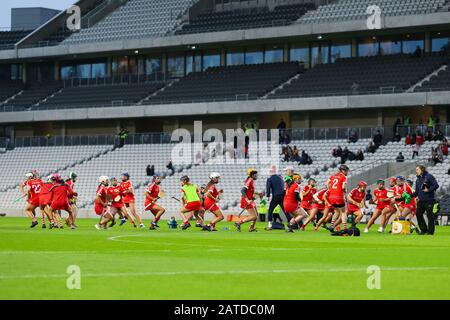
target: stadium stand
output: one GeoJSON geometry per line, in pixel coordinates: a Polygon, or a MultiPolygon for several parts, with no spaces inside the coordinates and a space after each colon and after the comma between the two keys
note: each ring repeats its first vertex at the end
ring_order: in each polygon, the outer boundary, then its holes
{"type": "Polygon", "coordinates": [[[438,90],[449,89],[450,85],[450,71],[447,66],[446,70],[441,70],[438,74],[438,75],[431,77],[431,79],[422,84],[422,86],[415,89],[415,91],[434,91],[438,90]]]}
{"type": "Polygon", "coordinates": [[[81,146],[71,147],[67,146],[51,147],[30,147],[16,148],[0,155],[0,191],[4,191],[18,186],[17,184],[24,176],[24,174],[35,168],[40,170],[40,173],[44,176],[62,169],[63,168],[73,166],[78,163],[88,160],[112,149],[112,146],[100,145],[95,146],[81,146]]]}
{"type": "Polygon", "coordinates": [[[188,75],[164,90],[149,99],[150,102],[166,103],[170,102],[185,101],[223,100],[256,99],[266,94],[293,76],[303,71],[303,67],[292,61],[291,63],[278,63],[266,64],[244,65],[224,67],[212,67],[201,73],[192,73],[188,75]]]}
{"type": "Polygon", "coordinates": [[[326,94],[352,94],[404,92],[405,91],[441,66],[448,63],[448,57],[437,55],[432,55],[424,57],[415,57],[412,55],[400,55],[365,57],[339,59],[333,64],[320,64],[309,70],[296,79],[273,94],[268,98],[278,98],[294,96],[310,96],[326,94]],[[355,82],[359,85],[356,90],[351,88],[355,82]]]}
{"type": "Polygon", "coordinates": [[[0,50],[13,49],[15,44],[30,33],[32,31],[30,30],[26,30],[22,31],[0,31],[0,50]]]}
{"type": "Polygon", "coordinates": [[[62,88],[62,83],[58,82],[50,83],[32,85],[28,88],[23,90],[22,92],[3,104],[4,107],[14,107],[14,110],[18,111],[20,107],[25,110],[29,108],[43,100],[47,98],[58,91],[62,88]]]}
{"type": "Polygon", "coordinates": [[[117,106],[135,104],[142,100],[155,91],[164,86],[164,83],[160,82],[156,82],[154,83],[148,83],[125,85],[115,84],[91,86],[67,87],[64,88],[35,107],[37,109],[68,108],[90,107],[111,106],[117,106]],[[81,101],[80,97],[84,97],[81,101]]]}
{"type": "Polygon", "coordinates": [[[23,83],[20,81],[4,81],[0,82],[0,105],[1,105],[8,99],[14,95],[20,92],[23,88],[23,83]]]}
{"type": "Polygon", "coordinates": [[[175,33],[180,34],[210,32],[228,30],[245,29],[267,27],[290,24],[297,20],[309,10],[315,9],[315,5],[312,3],[281,5],[275,7],[272,11],[267,7],[259,7],[228,11],[208,12],[201,13],[187,24],[182,27],[183,28],[175,33]]]}
{"type": "Polygon", "coordinates": [[[181,16],[192,4],[194,0],[156,0],[152,1],[142,0],[128,0],[125,4],[114,11],[107,17],[90,28],[85,28],[65,39],[61,44],[74,44],[88,42],[94,42],[123,40],[132,38],[153,37],[162,36],[179,24],[181,16]]]}
{"type": "Polygon", "coordinates": [[[320,23],[352,20],[367,19],[368,14],[366,12],[367,8],[372,5],[376,5],[380,7],[383,16],[400,16],[431,13],[436,12],[443,8],[448,1],[446,0],[430,0],[426,1],[418,0],[380,0],[375,2],[371,0],[342,0],[326,5],[319,6],[317,10],[309,12],[299,19],[299,22],[304,23],[320,23]]]}

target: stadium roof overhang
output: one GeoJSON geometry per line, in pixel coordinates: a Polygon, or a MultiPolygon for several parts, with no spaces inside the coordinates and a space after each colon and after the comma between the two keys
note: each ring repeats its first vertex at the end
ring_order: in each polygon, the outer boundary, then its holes
{"type": "Polygon", "coordinates": [[[306,41],[317,40],[318,35],[322,35],[322,40],[326,40],[353,37],[373,36],[430,31],[440,31],[450,28],[450,12],[438,12],[429,14],[400,17],[383,17],[381,30],[367,30],[366,20],[346,21],[317,24],[295,24],[287,26],[253,29],[169,36],[157,38],[144,38],[110,42],[92,43],[43,47],[23,48],[19,46],[14,50],[0,51],[0,60],[30,60],[44,58],[53,58],[57,57],[61,59],[88,58],[101,55],[130,54],[139,49],[140,53],[185,50],[194,44],[198,49],[215,48],[224,46],[255,45],[261,43],[287,41],[306,41]]]}
{"type": "Polygon", "coordinates": [[[73,109],[45,110],[18,112],[0,112],[0,124],[24,123],[48,121],[94,120],[103,119],[127,119],[134,118],[200,115],[215,115],[285,111],[293,112],[298,111],[325,110],[329,112],[356,109],[397,107],[444,106],[450,106],[450,91],[443,91],[439,92],[428,92],[393,94],[377,95],[361,95],[282,99],[277,99],[242,101],[214,102],[162,105],[148,105],[125,107],[91,108],[73,109]]]}

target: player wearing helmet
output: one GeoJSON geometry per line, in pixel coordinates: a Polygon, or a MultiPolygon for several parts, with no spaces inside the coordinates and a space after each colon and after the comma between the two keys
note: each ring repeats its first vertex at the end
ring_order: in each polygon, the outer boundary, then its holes
{"type": "Polygon", "coordinates": [[[366,203],[365,203],[367,184],[365,181],[359,181],[357,188],[354,188],[347,196],[348,205],[347,203],[347,209],[341,216],[341,221],[343,224],[343,228],[347,230],[347,215],[353,215],[357,217],[354,219],[353,226],[354,226],[360,222],[363,216],[362,208],[366,207],[366,203]]]}
{"type": "Polygon", "coordinates": [[[137,220],[140,226],[140,228],[144,228],[144,225],[140,216],[137,212],[136,210],[135,201],[134,190],[132,182],[130,179],[130,174],[126,172],[122,174],[121,179],[120,187],[122,188],[123,192],[123,198],[125,209],[126,211],[128,208],[135,220],[137,220]]]}
{"type": "Polygon", "coordinates": [[[241,204],[240,206],[243,211],[247,211],[249,214],[249,216],[241,219],[237,222],[235,224],[237,231],[241,232],[241,226],[243,223],[250,222],[249,232],[253,232],[257,231],[255,227],[258,215],[256,207],[255,199],[255,195],[262,197],[263,193],[257,193],[255,189],[254,181],[258,179],[258,173],[256,169],[248,168],[248,175],[241,190],[241,204]]]}
{"type": "Polygon", "coordinates": [[[332,223],[330,227],[330,231],[334,230],[334,226],[337,225],[338,220],[345,214],[345,196],[346,192],[347,176],[349,171],[349,167],[345,165],[339,165],[339,172],[329,177],[327,182],[328,194],[328,199],[335,212],[332,223]]]}
{"type": "MultiPolygon", "coordinates": [[[[66,225],[70,226],[72,224],[76,226],[76,224],[75,224],[78,213],[77,200],[77,196],[73,196],[69,198],[69,203],[71,207],[72,211],[72,217],[73,221],[70,221],[69,218],[65,218],[66,225]]],[[[68,185],[74,190],[75,183],[77,179],[77,174],[74,172],[70,172],[65,182],[68,185]]]]}
{"type": "MultiPolygon", "coordinates": [[[[25,177],[25,181],[21,184],[19,188],[23,196],[27,198],[27,204],[25,208],[25,213],[31,218],[32,222],[30,228],[34,228],[38,223],[36,219],[36,214],[35,210],[39,207],[39,196],[41,191],[42,185],[42,181],[36,174],[37,171],[34,170],[34,172],[27,173],[25,177]]],[[[44,214],[42,211],[41,213],[43,216],[44,214]]]]}
{"type": "Polygon", "coordinates": [[[294,173],[292,177],[288,176],[285,177],[285,180],[287,187],[286,193],[284,199],[284,208],[292,217],[288,225],[288,232],[292,232],[296,225],[299,225],[303,231],[303,224],[301,224],[301,221],[308,216],[306,212],[299,204],[301,200],[300,192],[301,188],[300,185],[302,180],[300,175],[294,173]]]}
{"type": "MultiPolygon", "coordinates": [[[[52,193],[51,189],[54,183],[53,184],[52,176],[48,176],[46,180],[42,185],[42,188],[39,197],[39,203],[41,212],[45,213],[45,214],[48,218],[50,222],[50,228],[51,230],[55,226],[53,213],[50,207],[52,200],[52,193]]],[[[45,222],[43,220],[42,228],[46,228],[45,222]]]]}
{"type": "Polygon", "coordinates": [[[371,227],[376,221],[380,216],[384,216],[388,212],[392,211],[391,208],[391,200],[388,196],[388,191],[385,187],[385,182],[381,179],[377,181],[377,187],[374,191],[375,200],[370,201],[377,206],[373,212],[372,216],[368,222],[366,227],[363,233],[368,233],[371,227]]]}
{"type": "Polygon", "coordinates": [[[204,209],[211,212],[215,217],[208,225],[209,229],[212,231],[217,231],[215,227],[217,223],[223,220],[224,218],[222,211],[218,204],[223,193],[223,189],[219,190],[215,187],[219,182],[220,178],[220,174],[216,172],[210,173],[210,180],[206,186],[205,190],[204,203],[204,209]]]}
{"type": "Polygon", "coordinates": [[[55,174],[52,176],[52,180],[54,183],[50,190],[52,192],[51,211],[57,222],[57,224],[61,229],[63,228],[60,216],[61,210],[68,212],[69,216],[70,225],[71,229],[76,229],[75,225],[73,224],[72,211],[71,207],[69,203],[69,198],[77,195],[70,186],[66,184],[59,174],[55,174]]]}
{"type": "Polygon", "coordinates": [[[190,178],[187,176],[183,176],[180,180],[181,184],[182,202],[184,206],[180,211],[180,214],[183,220],[183,224],[181,227],[182,230],[185,230],[191,226],[189,222],[193,215],[201,225],[204,230],[210,230],[205,225],[203,220],[200,215],[204,210],[201,203],[201,194],[200,189],[197,185],[190,182],[190,178]]]}
{"type": "Polygon", "coordinates": [[[145,196],[145,206],[144,211],[150,211],[154,215],[154,219],[152,221],[150,225],[150,230],[155,230],[160,227],[157,224],[161,217],[165,212],[165,208],[156,203],[159,200],[161,191],[160,188],[161,180],[161,176],[155,175],[152,180],[152,181],[147,187],[144,192],[145,196]]]}

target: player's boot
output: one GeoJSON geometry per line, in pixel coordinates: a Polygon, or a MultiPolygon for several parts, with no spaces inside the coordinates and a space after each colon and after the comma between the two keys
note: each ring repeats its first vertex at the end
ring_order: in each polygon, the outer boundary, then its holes
{"type": "Polygon", "coordinates": [[[142,222],[139,226],[141,229],[146,227],[144,225],[142,222]]]}
{"type": "Polygon", "coordinates": [[[112,228],[116,223],[115,219],[114,220],[113,219],[109,225],[109,228],[112,228]]]}
{"type": "Polygon", "coordinates": [[[42,228],[45,229],[46,228],[46,224],[42,224],[42,228]]]}
{"type": "Polygon", "coordinates": [[[154,223],[152,222],[149,228],[149,230],[157,230],[157,229],[154,223]]]}
{"type": "Polygon", "coordinates": [[[257,232],[258,231],[255,227],[251,227],[250,229],[249,227],[249,232],[257,232]]]}
{"type": "Polygon", "coordinates": [[[127,222],[126,218],[122,218],[120,223],[119,226],[121,226],[127,222]]]}
{"type": "Polygon", "coordinates": [[[33,221],[30,227],[31,228],[33,228],[38,225],[38,222],[37,221],[33,221]]]}
{"type": "Polygon", "coordinates": [[[189,228],[190,226],[191,228],[191,225],[188,221],[187,223],[183,223],[183,225],[181,227],[182,230],[185,230],[189,228]]]}
{"type": "Polygon", "coordinates": [[[202,226],[202,231],[211,231],[211,229],[209,225],[206,225],[202,226]]]}
{"type": "Polygon", "coordinates": [[[293,233],[294,231],[293,232],[293,227],[289,222],[288,226],[288,230],[287,228],[286,232],[293,233]]]}
{"type": "Polygon", "coordinates": [[[234,225],[235,226],[237,231],[240,232],[241,232],[241,224],[239,222],[235,222],[234,225]]]}
{"type": "Polygon", "coordinates": [[[368,233],[369,231],[370,230],[366,227],[364,230],[364,233],[368,233]]]}

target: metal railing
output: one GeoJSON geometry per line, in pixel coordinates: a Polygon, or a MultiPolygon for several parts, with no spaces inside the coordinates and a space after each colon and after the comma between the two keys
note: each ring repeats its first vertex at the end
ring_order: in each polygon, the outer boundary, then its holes
{"type": "MultiPolygon", "coordinates": [[[[73,136],[51,136],[17,137],[13,139],[0,137],[0,148],[28,147],[65,146],[92,145],[114,145],[118,146],[122,144],[164,144],[173,143],[170,132],[158,132],[154,133],[139,133],[129,134],[122,142],[118,135],[109,134],[111,135],[73,136]]],[[[293,128],[281,129],[279,133],[281,137],[286,133],[289,137],[290,141],[313,140],[348,140],[351,134],[356,133],[357,139],[372,139],[379,130],[383,137],[383,142],[392,141],[394,137],[394,126],[375,126],[373,127],[352,127],[318,128],[293,128]]],[[[422,124],[413,124],[409,125],[401,125],[396,128],[402,137],[419,131],[423,133],[430,128],[422,124]]],[[[434,130],[440,129],[445,137],[450,137],[450,124],[436,124],[434,130]]],[[[282,138],[279,144],[285,144],[282,138]]],[[[270,131],[267,133],[270,139],[270,131]]]]}

